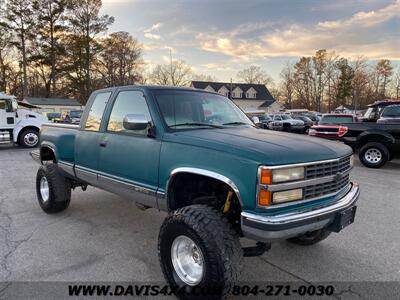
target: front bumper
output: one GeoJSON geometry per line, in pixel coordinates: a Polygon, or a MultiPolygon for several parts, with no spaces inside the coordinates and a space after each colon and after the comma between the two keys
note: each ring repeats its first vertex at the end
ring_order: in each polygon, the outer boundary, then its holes
{"type": "Polygon", "coordinates": [[[244,236],[257,241],[268,242],[285,239],[297,236],[306,232],[317,230],[326,227],[332,223],[337,213],[354,206],[360,194],[358,183],[353,183],[348,193],[332,204],[311,210],[298,211],[272,216],[264,216],[247,212],[241,212],[241,225],[244,236]]]}

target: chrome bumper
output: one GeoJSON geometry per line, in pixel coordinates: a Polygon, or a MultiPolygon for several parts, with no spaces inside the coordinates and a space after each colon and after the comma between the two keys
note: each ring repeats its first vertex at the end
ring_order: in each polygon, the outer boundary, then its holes
{"type": "Polygon", "coordinates": [[[34,150],[30,152],[30,156],[31,156],[33,160],[40,164],[42,163],[40,156],[40,151],[38,150],[34,150]]]}
{"type": "Polygon", "coordinates": [[[277,240],[285,239],[299,235],[306,232],[320,229],[325,227],[332,223],[336,214],[337,213],[353,206],[358,199],[360,194],[358,183],[353,183],[348,193],[340,199],[332,204],[311,210],[297,211],[279,215],[271,216],[266,216],[245,212],[241,212],[241,221],[242,231],[245,237],[259,241],[269,242],[277,240]]]}

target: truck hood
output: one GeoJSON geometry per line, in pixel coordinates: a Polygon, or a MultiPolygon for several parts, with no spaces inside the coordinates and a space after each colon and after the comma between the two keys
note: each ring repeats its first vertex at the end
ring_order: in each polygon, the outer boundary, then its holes
{"type": "Polygon", "coordinates": [[[239,126],[237,127],[218,129],[201,129],[176,132],[165,138],[172,142],[182,143],[229,153],[236,156],[256,161],[261,164],[272,165],[299,163],[321,160],[335,159],[352,153],[351,148],[341,143],[316,138],[303,135],[272,131],[245,126],[239,126]]]}
{"type": "Polygon", "coordinates": [[[48,122],[48,120],[46,117],[39,113],[32,111],[31,111],[24,109],[18,109],[17,112],[20,120],[21,119],[27,119],[31,118],[36,119],[41,122],[48,122]]]}

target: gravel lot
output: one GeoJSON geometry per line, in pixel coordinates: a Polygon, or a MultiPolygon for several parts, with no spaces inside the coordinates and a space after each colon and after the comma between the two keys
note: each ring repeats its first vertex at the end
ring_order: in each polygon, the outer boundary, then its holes
{"type": "MultiPolygon", "coordinates": [[[[132,203],[111,194],[89,187],[86,192],[74,190],[70,208],[59,215],[48,215],[42,212],[37,202],[34,184],[38,165],[28,156],[29,150],[0,145],[0,281],[102,281],[163,282],[157,255],[157,240],[159,228],[165,214],[152,209],[141,211],[132,203]]],[[[400,195],[400,160],[389,163],[383,169],[375,170],[365,168],[358,161],[351,177],[361,185],[362,193],[359,201],[356,222],[339,234],[335,234],[320,244],[310,247],[297,246],[284,242],[274,244],[271,250],[260,257],[246,259],[241,280],[249,282],[266,281],[335,282],[394,281],[400,287],[400,195]]]]}

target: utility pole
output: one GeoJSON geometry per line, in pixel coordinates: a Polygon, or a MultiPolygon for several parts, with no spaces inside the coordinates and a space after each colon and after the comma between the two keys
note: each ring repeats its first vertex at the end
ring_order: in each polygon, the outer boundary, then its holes
{"type": "Polygon", "coordinates": [[[172,50],[169,46],[170,58],[170,71],[171,81],[171,85],[174,85],[173,74],[172,75],[173,71],[172,73],[173,68],[172,63],[172,50]]]}
{"type": "Polygon", "coordinates": [[[230,80],[230,97],[229,97],[232,101],[232,83],[233,85],[232,81],[232,77],[230,80]]]}

